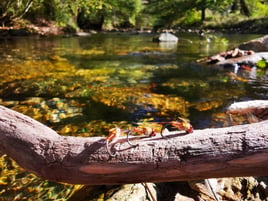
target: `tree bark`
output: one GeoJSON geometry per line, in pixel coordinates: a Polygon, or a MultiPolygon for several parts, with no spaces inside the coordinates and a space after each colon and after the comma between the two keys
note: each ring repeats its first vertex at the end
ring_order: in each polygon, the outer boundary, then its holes
{"type": "Polygon", "coordinates": [[[104,137],[90,137],[86,138],[82,137],[60,136],[54,131],[40,123],[26,116],[0,105],[0,152],[5,153],[15,160],[20,166],[31,172],[43,178],[59,182],[64,182],[76,184],[88,184],[92,185],[113,184],[120,184],[144,182],[162,182],[200,179],[235,176],[262,176],[267,175],[268,169],[268,121],[264,121],[257,123],[223,128],[213,129],[195,130],[192,134],[176,133],[171,133],[165,138],[158,136],[151,138],[142,138],[138,140],[139,146],[130,146],[127,142],[126,137],[121,137],[109,146],[113,150],[116,146],[118,150],[118,155],[112,157],[108,154],[104,137]]]}
{"type": "Polygon", "coordinates": [[[250,13],[247,3],[246,4],[245,0],[240,0],[240,5],[241,9],[240,7],[240,13],[248,17],[250,17],[251,14],[250,13]]]}

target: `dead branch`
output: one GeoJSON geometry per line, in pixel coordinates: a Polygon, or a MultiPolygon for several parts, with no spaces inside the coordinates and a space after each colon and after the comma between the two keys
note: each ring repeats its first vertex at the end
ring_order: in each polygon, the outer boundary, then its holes
{"type": "Polygon", "coordinates": [[[268,101],[266,100],[251,100],[253,101],[248,101],[238,102],[234,103],[227,108],[227,113],[230,114],[237,115],[235,114],[241,115],[250,114],[254,115],[260,120],[267,120],[268,118],[268,101]]]}
{"type": "Polygon", "coordinates": [[[5,153],[15,160],[20,166],[31,172],[43,178],[54,181],[81,184],[99,185],[104,184],[119,184],[145,182],[161,182],[202,179],[214,177],[245,176],[267,175],[268,169],[268,121],[264,121],[257,123],[223,128],[213,129],[196,130],[190,134],[178,133],[169,135],[165,138],[158,136],[150,138],[143,138],[138,141],[139,146],[131,146],[127,141],[125,137],[121,137],[109,146],[113,150],[117,149],[118,153],[115,157],[111,157],[107,151],[104,137],[95,137],[85,138],[81,137],[61,136],[54,131],[40,123],[26,116],[0,105],[0,152],[5,153]]]}

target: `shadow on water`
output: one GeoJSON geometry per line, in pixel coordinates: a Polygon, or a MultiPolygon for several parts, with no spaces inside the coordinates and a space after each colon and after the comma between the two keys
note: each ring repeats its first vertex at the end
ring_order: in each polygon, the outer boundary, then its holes
{"type": "MultiPolygon", "coordinates": [[[[217,86],[217,82],[221,82],[218,79],[220,72],[219,70],[207,67],[201,66],[193,63],[191,64],[184,64],[175,68],[169,68],[165,69],[165,68],[159,69],[154,71],[152,81],[155,85],[153,91],[160,94],[167,94],[165,95],[171,94],[181,96],[190,101],[199,99],[206,96],[208,91],[213,87],[217,86]]],[[[225,83],[218,83],[222,85],[225,83]]]]}

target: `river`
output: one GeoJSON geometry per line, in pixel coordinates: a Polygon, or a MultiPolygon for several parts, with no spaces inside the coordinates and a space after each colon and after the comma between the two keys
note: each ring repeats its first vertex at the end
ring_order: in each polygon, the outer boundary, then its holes
{"type": "MultiPolygon", "coordinates": [[[[233,48],[245,41],[259,37],[261,35],[217,34],[207,34],[205,38],[193,33],[184,33],[178,34],[179,40],[178,44],[170,43],[152,43],[153,34],[101,33],[85,37],[27,37],[1,38],[0,51],[0,69],[1,73],[0,92],[0,104],[25,114],[39,121],[52,128],[62,135],[85,136],[105,136],[110,128],[118,126],[126,129],[139,123],[149,125],[158,122],[172,120],[181,117],[189,119],[195,129],[226,126],[230,125],[225,112],[226,107],[233,102],[242,100],[267,98],[267,93],[255,93],[255,85],[251,85],[245,72],[242,77],[234,78],[230,69],[222,69],[197,63],[199,59],[233,48]]],[[[26,172],[4,154],[0,159],[0,196],[8,200],[16,198],[21,199],[64,200],[79,186],[59,184],[37,178],[32,174],[26,172]]],[[[237,123],[244,122],[238,117],[237,123]]],[[[259,72],[260,80],[263,72],[259,72]]]]}

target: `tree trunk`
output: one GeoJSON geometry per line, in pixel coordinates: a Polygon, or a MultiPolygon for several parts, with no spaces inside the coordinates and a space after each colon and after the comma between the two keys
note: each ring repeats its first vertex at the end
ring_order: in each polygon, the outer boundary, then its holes
{"type": "Polygon", "coordinates": [[[60,136],[54,131],[40,123],[26,116],[4,107],[0,105],[0,151],[7,154],[17,162],[20,166],[33,173],[45,179],[76,184],[88,184],[92,185],[111,184],[119,184],[145,182],[161,182],[202,179],[214,177],[245,176],[267,175],[268,169],[268,121],[263,121],[259,123],[251,124],[215,129],[195,130],[192,134],[176,133],[172,133],[164,138],[158,136],[151,138],[142,138],[138,140],[139,146],[133,146],[129,145],[125,136],[120,138],[109,146],[112,151],[117,147],[118,153],[114,158],[108,154],[104,137],[92,137],[86,138],[82,137],[60,136]]]}
{"type": "Polygon", "coordinates": [[[246,0],[240,0],[240,5],[241,9],[240,7],[240,13],[248,17],[250,16],[250,12],[246,2],[244,1],[246,0]]]}
{"type": "Polygon", "coordinates": [[[206,17],[206,15],[207,1],[205,0],[203,0],[200,2],[201,6],[200,4],[201,12],[201,20],[202,22],[205,21],[206,17]]]}
{"type": "Polygon", "coordinates": [[[232,4],[231,8],[231,12],[233,12],[233,13],[238,10],[241,12],[239,13],[248,17],[251,15],[250,11],[247,4],[245,0],[235,0],[232,4]]]}
{"type": "Polygon", "coordinates": [[[206,17],[206,11],[205,13],[206,9],[207,8],[202,8],[201,13],[201,20],[202,22],[205,21],[206,17]]]}

